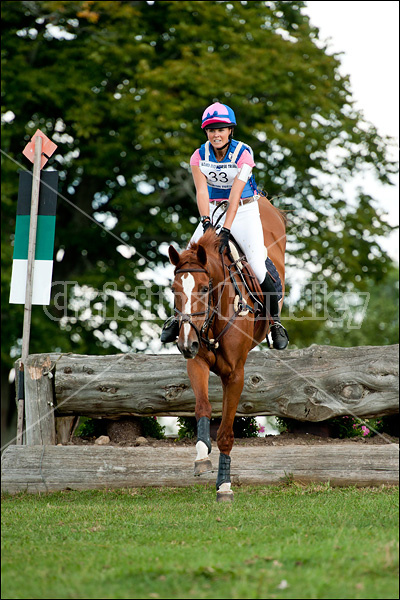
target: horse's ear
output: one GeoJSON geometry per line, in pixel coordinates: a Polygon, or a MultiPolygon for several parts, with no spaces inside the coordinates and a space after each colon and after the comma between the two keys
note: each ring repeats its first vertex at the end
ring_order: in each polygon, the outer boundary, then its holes
{"type": "Polygon", "coordinates": [[[205,248],[200,244],[199,243],[197,250],[197,258],[200,263],[204,268],[207,262],[207,256],[205,248]]]}
{"type": "Polygon", "coordinates": [[[171,245],[170,245],[168,250],[170,261],[176,267],[179,262],[180,258],[179,254],[175,248],[171,245]]]}

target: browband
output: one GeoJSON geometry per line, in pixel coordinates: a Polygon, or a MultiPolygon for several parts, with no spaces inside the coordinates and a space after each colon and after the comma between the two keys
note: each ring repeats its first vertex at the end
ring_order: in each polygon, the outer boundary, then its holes
{"type": "Polygon", "coordinates": [[[175,274],[186,272],[200,272],[205,273],[208,275],[209,275],[208,271],[206,269],[202,268],[189,268],[185,269],[179,269],[175,271],[175,274]]]}

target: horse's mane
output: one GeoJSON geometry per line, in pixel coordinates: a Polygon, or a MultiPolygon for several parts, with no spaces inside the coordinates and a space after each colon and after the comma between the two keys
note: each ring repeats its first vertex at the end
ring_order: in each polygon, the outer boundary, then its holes
{"type": "Polygon", "coordinates": [[[269,203],[272,210],[280,216],[286,228],[288,221],[287,212],[290,212],[286,209],[281,209],[277,207],[272,204],[272,200],[269,200],[266,195],[265,198],[269,203]]]}
{"type": "Polygon", "coordinates": [[[285,226],[285,229],[288,224],[288,219],[287,214],[288,210],[281,209],[272,205],[272,207],[279,215],[282,219],[285,226]]]}
{"type": "Polygon", "coordinates": [[[185,263],[193,261],[197,261],[197,250],[200,244],[206,249],[208,257],[215,256],[213,257],[218,257],[219,239],[213,228],[209,228],[201,238],[196,242],[191,241],[187,249],[183,251],[180,255],[180,261],[178,266],[185,263]]]}

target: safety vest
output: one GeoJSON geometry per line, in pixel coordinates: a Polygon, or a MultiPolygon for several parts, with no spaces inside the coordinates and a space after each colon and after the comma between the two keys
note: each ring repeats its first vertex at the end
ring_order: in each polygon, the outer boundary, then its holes
{"type": "MultiPolygon", "coordinates": [[[[235,178],[239,172],[239,168],[237,163],[242,153],[247,149],[253,157],[252,149],[242,142],[232,140],[227,153],[222,161],[218,162],[216,159],[213,148],[209,141],[208,141],[199,148],[200,158],[199,166],[202,173],[206,176],[210,201],[221,199],[228,198],[235,178]]],[[[253,197],[257,190],[256,182],[252,174],[244,187],[241,198],[253,197]]]]}

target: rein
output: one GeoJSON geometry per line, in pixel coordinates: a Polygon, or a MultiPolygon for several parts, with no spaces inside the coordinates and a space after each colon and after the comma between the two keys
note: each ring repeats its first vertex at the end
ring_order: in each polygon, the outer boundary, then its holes
{"type": "Polygon", "coordinates": [[[208,349],[214,352],[219,347],[219,342],[225,333],[226,333],[243,310],[255,314],[257,311],[246,303],[236,281],[231,271],[232,267],[236,267],[235,274],[239,275],[241,280],[253,301],[257,302],[247,285],[241,272],[237,270],[236,260],[225,266],[223,254],[221,254],[221,262],[223,274],[223,287],[214,306],[212,306],[213,297],[212,293],[213,289],[213,281],[208,271],[204,268],[181,268],[175,271],[175,275],[181,273],[205,273],[209,276],[208,297],[208,305],[206,310],[192,313],[184,313],[180,311],[175,307],[175,311],[179,316],[179,331],[184,323],[188,323],[195,330],[199,343],[203,343],[208,349]],[[218,312],[227,281],[226,268],[228,268],[229,278],[233,286],[235,293],[239,298],[238,307],[225,326],[215,339],[209,339],[208,335],[213,321],[218,312]],[[200,329],[192,322],[192,317],[206,315],[205,321],[200,329]]]}

